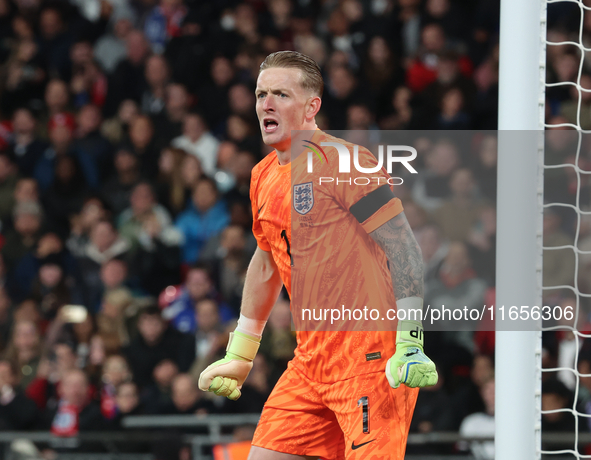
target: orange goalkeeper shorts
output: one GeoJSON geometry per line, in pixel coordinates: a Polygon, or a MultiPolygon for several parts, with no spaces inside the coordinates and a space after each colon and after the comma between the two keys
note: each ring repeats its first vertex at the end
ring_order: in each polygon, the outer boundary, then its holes
{"type": "Polygon", "coordinates": [[[404,460],[407,437],[419,389],[411,389],[403,385],[396,389],[390,388],[384,372],[367,374],[330,384],[313,382],[290,364],[265,404],[252,444],[256,446],[276,451],[298,455],[316,456],[326,460],[404,460]]]}

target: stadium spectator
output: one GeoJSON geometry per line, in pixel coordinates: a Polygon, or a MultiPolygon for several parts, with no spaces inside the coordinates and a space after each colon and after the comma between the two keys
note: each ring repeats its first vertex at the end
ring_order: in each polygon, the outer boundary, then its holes
{"type": "Polygon", "coordinates": [[[173,37],[181,35],[181,27],[184,18],[187,13],[187,8],[181,0],[169,0],[167,1],[160,1],[158,5],[155,5],[147,15],[144,22],[144,28],[147,38],[151,42],[152,50],[156,53],[163,53],[169,40],[173,37]]]}
{"type": "Polygon", "coordinates": [[[245,231],[240,225],[230,224],[220,233],[219,238],[217,236],[210,238],[203,252],[202,261],[211,265],[216,286],[218,286],[220,294],[225,299],[235,312],[239,311],[243,285],[243,281],[250,258],[252,255],[247,246],[245,231]]]}
{"type": "Polygon", "coordinates": [[[498,114],[498,79],[499,57],[499,45],[493,47],[489,55],[474,72],[474,79],[477,91],[474,107],[474,129],[484,129],[488,130],[497,128],[498,114]]]}
{"type": "Polygon", "coordinates": [[[4,358],[9,361],[15,370],[16,385],[22,390],[26,389],[36,376],[41,356],[42,340],[38,326],[32,320],[22,320],[14,322],[10,340],[6,348],[4,358]]]}
{"type": "Polygon", "coordinates": [[[357,130],[362,131],[379,129],[378,128],[375,123],[373,113],[368,105],[360,102],[350,104],[347,110],[347,115],[346,130],[357,130]]]}
{"type": "Polygon", "coordinates": [[[111,143],[116,145],[124,141],[127,137],[129,133],[129,126],[132,120],[138,115],[139,111],[138,105],[133,99],[126,99],[121,102],[116,114],[112,117],[103,121],[101,128],[101,132],[111,143]]]}
{"type": "Polygon", "coordinates": [[[36,376],[26,388],[26,395],[36,403],[37,407],[41,410],[51,410],[56,408],[59,397],[59,387],[64,376],[70,371],[76,369],[77,356],[74,343],[69,342],[58,342],[52,345],[48,357],[44,357],[39,363],[36,376]]]}
{"type": "Polygon", "coordinates": [[[4,113],[9,114],[19,107],[26,106],[30,100],[41,100],[43,96],[44,85],[47,74],[39,48],[34,36],[32,25],[23,18],[17,16],[14,21],[26,35],[15,40],[5,66],[5,77],[3,97],[0,101],[0,107],[4,113]]]}
{"type": "Polygon", "coordinates": [[[486,281],[489,286],[494,286],[496,277],[495,269],[496,247],[496,209],[488,204],[481,207],[478,220],[472,228],[468,236],[467,243],[471,258],[473,262],[473,266],[478,276],[486,281]]]}
{"type": "Polygon", "coordinates": [[[449,188],[451,192],[449,199],[444,201],[439,208],[432,213],[432,217],[435,223],[439,225],[445,238],[454,241],[466,242],[471,230],[477,222],[480,215],[482,205],[477,194],[476,184],[471,171],[466,168],[462,168],[453,172],[450,178],[449,188]]]}
{"type": "Polygon", "coordinates": [[[112,30],[102,35],[95,43],[93,54],[103,69],[110,74],[115,70],[119,62],[127,57],[126,43],[126,39],[133,27],[131,15],[122,12],[119,16],[112,17],[112,30]]]}
{"type": "MultiPolygon", "coordinates": [[[[482,390],[483,385],[494,378],[494,363],[491,356],[480,354],[476,354],[473,358],[469,374],[469,380],[460,379],[455,390],[452,395],[452,406],[459,408],[453,412],[454,429],[458,428],[463,420],[468,416],[474,413],[485,412],[485,404],[483,399],[482,390]],[[455,405],[461,403],[461,407],[455,405]]],[[[455,376],[450,377],[455,378],[455,376]]]]}
{"type": "Polygon", "coordinates": [[[100,399],[101,412],[105,420],[113,420],[118,415],[116,397],[118,387],[123,384],[131,381],[132,376],[130,370],[124,357],[120,355],[112,355],[104,361],[101,378],[100,399]]]}
{"type": "Polygon", "coordinates": [[[571,87],[569,92],[570,96],[570,100],[564,101],[560,107],[560,114],[567,119],[569,123],[580,126],[581,129],[587,130],[591,129],[591,92],[585,90],[591,90],[591,75],[587,74],[582,74],[580,78],[580,84],[583,90],[579,90],[576,86],[571,87]],[[578,118],[580,113],[580,119],[578,118]]]}
{"type": "Polygon", "coordinates": [[[103,423],[99,405],[89,398],[90,386],[87,377],[83,371],[75,369],[66,372],[63,377],[58,391],[59,397],[56,407],[47,409],[44,415],[44,427],[51,430],[52,433],[57,436],[75,436],[79,432],[97,430],[101,430],[103,423]]]}
{"type": "Polygon", "coordinates": [[[115,216],[119,216],[130,204],[131,190],[141,181],[140,165],[138,157],[131,151],[127,149],[120,149],[115,153],[114,164],[114,172],[111,176],[104,184],[101,191],[104,198],[115,216]]]}
{"type": "Polygon", "coordinates": [[[152,373],[157,364],[164,359],[169,359],[175,363],[181,372],[186,372],[194,360],[195,352],[193,337],[187,334],[183,334],[168,326],[163,319],[157,306],[150,306],[140,312],[137,326],[139,334],[125,349],[125,354],[132,370],[134,380],[141,389],[153,382],[152,373]]]}
{"type": "Polygon", "coordinates": [[[449,50],[440,54],[437,59],[436,70],[437,75],[436,80],[424,89],[420,94],[420,103],[424,113],[425,121],[435,114],[433,110],[443,105],[445,96],[450,90],[455,89],[460,91],[462,99],[469,111],[472,106],[475,95],[475,87],[474,82],[460,71],[459,56],[454,52],[449,50]]]}
{"type": "MultiPolygon", "coordinates": [[[[165,289],[160,297],[160,305],[163,310],[162,314],[165,319],[169,321],[174,328],[182,332],[189,332],[194,333],[197,327],[197,323],[195,313],[195,307],[197,303],[205,299],[217,298],[217,294],[209,267],[204,264],[195,264],[187,270],[185,284],[178,287],[171,286],[165,289]]],[[[219,305],[220,311],[220,317],[223,323],[229,320],[235,315],[226,304],[219,305]]]]}
{"type": "MultiPolygon", "coordinates": [[[[450,308],[459,308],[483,305],[484,296],[486,288],[485,281],[477,277],[472,267],[472,263],[466,245],[460,242],[452,242],[449,246],[448,252],[440,268],[438,277],[425,286],[425,303],[433,308],[441,310],[443,306],[450,308]]],[[[472,353],[474,346],[472,339],[473,329],[464,327],[460,332],[456,329],[462,326],[456,321],[452,321],[453,325],[442,323],[445,327],[445,336],[448,341],[464,347],[468,352],[472,353]]]]}
{"type": "Polygon", "coordinates": [[[330,69],[327,84],[325,97],[323,99],[323,111],[327,116],[329,120],[329,125],[331,129],[346,129],[346,119],[347,107],[353,102],[359,99],[361,96],[358,89],[358,83],[353,73],[349,68],[342,66],[336,66],[330,69]]]}
{"type": "Polygon", "coordinates": [[[172,404],[162,407],[160,413],[165,414],[183,415],[184,414],[193,414],[202,415],[215,412],[215,407],[213,403],[210,399],[206,399],[202,392],[199,391],[195,382],[189,374],[181,373],[175,377],[172,383],[172,392],[171,396],[172,404]]]}
{"type": "Polygon", "coordinates": [[[0,220],[3,226],[10,223],[10,219],[14,205],[14,192],[18,179],[18,171],[17,167],[10,156],[5,153],[0,153],[0,220]]]}
{"type": "Polygon", "coordinates": [[[132,251],[137,251],[140,244],[148,245],[152,244],[151,238],[170,229],[171,225],[171,218],[166,209],[161,205],[156,202],[156,198],[149,182],[141,182],[132,189],[130,197],[130,207],[126,209],[119,215],[118,222],[118,229],[122,237],[130,243],[132,251]]]}
{"type": "Polygon", "coordinates": [[[171,397],[173,380],[179,373],[178,367],[171,359],[164,359],[157,364],[153,371],[153,382],[144,389],[141,396],[143,404],[147,413],[152,414],[157,414],[172,406],[172,401],[171,397]]]}
{"type": "Polygon", "coordinates": [[[228,117],[226,127],[226,137],[231,141],[236,143],[241,148],[247,150],[255,149],[258,145],[258,140],[253,136],[254,132],[253,125],[246,117],[233,114],[228,117]]]}
{"type": "Polygon", "coordinates": [[[184,203],[185,207],[190,202],[193,189],[200,179],[204,177],[204,173],[201,165],[201,161],[195,156],[186,154],[181,165],[181,181],[185,190],[185,201],[184,203]]]}
{"type": "Polygon", "coordinates": [[[265,403],[271,392],[272,388],[269,383],[270,371],[265,356],[259,353],[253,362],[253,367],[249,375],[249,379],[244,384],[241,390],[243,396],[234,405],[226,404],[225,411],[232,413],[257,413],[261,412],[265,403]]]}
{"type": "MultiPolygon", "coordinates": [[[[187,173],[183,168],[187,154],[185,151],[179,148],[164,148],[161,152],[159,160],[159,170],[158,179],[156,185],[156,193],[158,202],[165,206],[171,216],[176,217],[184,208],[188,199],[187,192],[183,178],[187,173]]],[[[196,165],[200,167],[198,163],[190,162],[191,165],[196,165]]]]}
{"type": "Polygon", "coordinates": [[[153,117],[154,123],[159,127],[156,136],[159,145],[167,145],[175,138],[183,134],[183,122],[191,106],[191,98],[186,89],[183,85],[176,83],[169,83],[165,89],[165,106],[163,111],[153,117]]]}
{"type": "Polygon", "coordinates": [[[255,105],[254,89],[243,83],[237,83],[230,87],[228,95],[231,113],[250,119],[251,122],[254,121],[255,113],[254,109],[255,105]]]}
{"type": "Polygon", "coordinates": [[[37,421],[38,416],[37,409],[34,403],[24,395],[22,391],[17,386],[17,380],[15,370],[13,365],[10,361],[4,360],[0,360],[0,429],[7,431],[22,431],[30,429],[34,427],[37,421]]]}
{"type": "Polygon", "coordinates": [[[115,114],[122,101],[126,99],[131,99],[138,103],[140,103],[145,84],[144,72],[145,62],[149,52],[149,46],[143,33],[137,30],[132,30],[127,34],[125,38],[127,54],[125,59],[120,61],[110,76],[108,84],[108,93],[105,106],[103,108],[105,116],[109,117],[115,114]]]}
{"type": "Polygon", "coordinates": [[[472,128],[472,120],[469,114],[465,109],[465,99],[463,94],[460,89],[453,87],[445,91],[441,99],[440,109],[432,125],[432,129],[439,130],[467,130],[472,128]]]}
{"type": "Polygon", "coordinates": [[[189,264],[196,262],[200,258],[201,252],[208,239],[222,231],[229,221],[229,217],[225,202],[219,199],[219,195],[214,180],[205,177],[200,179],[194,187],[192,194],[192,200],[186,210],[179,215],[175,224],[184,236],[183,253],[183,262],[189,264]]]}
{"type": "Polygon", "coordinates": [[[91,230],[97,222],[107,217],[107,212],[102,201],[96,197],[91,196],[85,200],[83,205],[79,212],[70,217],[70,233],[66,243],[68,250],[74,255],[78,257],[83,255],[90,238],[90,234],[91,230]]]}
{"type": "MultiPolygon", "coordinates": [[[[591,414],[591,349],[589,341],[585,339],[581,347],[577,365],[577,370],[579,373],[579,400],[582,412],[586,414],[591,414]]],[[[591,418],[587,418],[585,423],[587,431],[591,431],[591,418]]]]}
{"type": "Polygon", "coordinates": [[[23,202],[38,202],[40,198],[39,193],[38,184],[34,179],[30,178],[22,178],[18,180],[15,188],[14,193],[15,206],[23,202]]]}
{"type": "Polygon", "coordinates": [[[70,156],[76,159],[87,185],[91,189],[97,189],[99,182],[99,171],[92,159],[79,150],[74,148],[73,140],[73,136],[75,128],[75,122],[73,118],[70,114],[57,114],[50,119],[48,125],[50,144],[41,157],[37,162],[34,172],[34,176],[38,183],[41,190],[46,191],[51,187],[55,179],[55,174],[57,159],[63,156],[70,156]]]}
{"type": "Polygon", "coordinates": [[[113,148],[110,142],[101,134],[100,129],[102,121],[101,111],[97,105],[89,104],[85,104],[79,110],[77,120],[77,135],[73,145],[74,149],[82,156],[88,157],[92,164],[93,168],[97,170],[100,181],[103,182],[108,178],[111,173],[113,165],[113,148]]]}
{"type": "Polygon", "coordinates": [[[166,60],[163,56],[156,54],[151,56],[146,60],[145,71],[145,78],[147,87],[142,96],[141,103],[141,111],[151,116],[157,116],[164,110],[165,102],[165,89],[169,80],[170,71],[166,60]]]}
{"type": "Polygon", "coordinates": [[[401,85],[404,81],[404,76],[399,65],[399,61],[394,58],[393,50],[388,42],[383,36],[377,35],[370,39],[367,49],[365,60],[362,67],[364,80],[368,85],[371,91],[373,98],[379,103],[377,113],[382,116],[385,110],[384,104],[391,93],[393,88],[401,85]]]}
{"type": "Polygon", "coordinates": [[[582,348],[585,343],[585,341],[578,338],[571,330],[580,331],[586,331],[590,329],[589,319],[584,306],[584,301],[580,302],[577,297],[568,293],[558,298],[556,304],[561,310],[560,318],[554,321],[546,322],[548,326],[552,325],[560,327],[557,329],[543,332],[547,341],[549,335],[554,335],[553,341],[555,342],[556,367],[562,369],[556,372],[556,379],[562,383],[571,391],[575,391],[577,384],[577,376],[570,370],[564,370],[565,368],[574,369],[576,365],[576,358],[578,354],[584,354],[582,348]]]}
{"type": "Polygon", "coordinates": [[[78,108],[90,103],[102,108],[105,103],[108,89],[107,77],[102,71],[98,64],[93,58],[91,43],[85,40],[81,40],[74,45],[71,52],[72,64],[72,77],[70,83],[70,87],[73,98],[74,106],[78,108]]]}
{"type": "Polygon", "coordinates": [[[572,413],[565,411],[558,411],[561,409],[573,408],[573,394],[562,382],[556,379],[548,379],[542,383],[542,411],[552,411],[551,413],[542,413],[542,430],[549,432],[565,432],[574,433],[576,425],[575,417],[572,413]]]}
{"type": "MultiPolygon", "coordinates": [[[[100,310],[97,315],[96,319],[98,332],[103,340],[106,352],[110,354],[116,353],[123,347],[128,345],[129,341],[129,328],[127,323],[130,317],[132,317],[136,310],[133,297],[128,289],[121,287],[114,287],[107,290],[104,295],[100,310]]],[[[103,271],[106,267],[120,265],[121,267],[122,262],[114,259],[104,264],[103,271]]]]}
{"type": "Polygon", "coordinates": [[[293,358],[296,344],[295,336],[292,331],[292,325],[290,307],[289,301],[281,298],[276,302],[268,321],[268,327],[266,327],[263,335],[261,341],[260,353],[264,355],[269,367],[269,380],[272,386],[276,383],[286,366],[288,361],[293,358]]]}
{"type": "Polygon", "coordinates": [[[37,121],[32,111],[27,108],[19,108],[14,113],[12,118],[13,128],[13,139],[11,143],[11,148],[14,154],[14,160],[18,168],[18,172],[23,176],[28,177],[32,176],[37,162],[47,147],[46,143],[40,140],[37,136],[37,121]]]}
{"type": "MultiPolygon", "coordinates": [[[[451,431],[457,428],[454,423],[453,405],[451,399],[444,388],[444,380],[440,375],[438,382],[435,386],[429,387],[420,392],[413,416],[410,428],[410,433],[428,433],[442,431],[451,431]]],[[[412,454],[416,455],[420,454],[427,455],[443,454],[450,451],[444,444],[433,444],[431,445],[411,445],[407,446],[407,455],[412,454]]]]}
{"type": "Polygon", "coordinates": [[[428,224],[422,229],[417,238],[418,243],[421,248],[425,269],[425,273],[424,277],[426,283],[436,279],[439,275],[439,271],[446,256],[449,247],[449,243],[442,236],[440,228],[436,225],[428,224]]]}
{"type": "Polygon", "coordinates": [[[172,140],[171,145],[197,157],[200,161],[203,168],[204,173],[213,178],[216,171],[218,149],[220,143],[207,129],[204,118],[200,115],[196,113],[190,113],[185,116],[183,120],[183,131],[182,136],[177,137],[172,140]]]}
{"type": "Polygon", "coordinates": [[[220,342],[225,338],[223,334],[224,325],[220,320],[220,316],[217,303],[211,299],[203,299],[195,304],[195,312],[197,328],[195,332],[195,341],[197,366],[204,369],[207,365],[200,366],[199,362],[206,362],[214,356],[220,346],[220,342]]]}
{"type": "Polygon", "coordinates": [[[472,170],[479,190],[485,199],[491,203],[496,203],[497,193],[497,147],[497,139],[493,136],[487,136],[482,139],[479,145],[476,157],[473,162],[472,170]]]}
{"type": "Polygon", "coordinates": [[[73,38],[64,22],[63,14],[57,7],[47,6],[41,11],[39,21],[40,36],[39,49],[40,54],[45,61],[45,65],[49,74],[67,80],[70,75],[70,48],[73,44],[73,38]]]}
{"type": "MultiPolygon", "coordinates": [[[[14,306],[11,299],[8,295],[6,287],[1,287],[0,290],[0,350],[4,350],[9,340],[10,333],[10,329],[12,326],[12,311],[14,310],[14,306]]],[[[0,263],[0,275],[2,270],[1,261],[0,263]]]]}
{"type": "MultiPolygon", "coordinates": [[[[580,292],[591,293],[591,252],[584,254],[579,254],[579,280],[578,280],[580,292]]],[[[583,251],[591,251],[591,218],[588,216],[581,216],[579,232],[580,232],[578,248],[583,251]]]]}
{"type": "MultiPolygon", "coordinates": [[[[569,121],[562,116],[553,116],[548,119],[548,125],[562,125],[564,126],[555,126],[548,129],[544,136],[545,145],[544,154],[544,164],[550,166],[554,166],[566,163],[568,158],[577,151],[578,137],[577,133],[565,125],[569,121]]],[[[574,196],[568,186],[569,178],[565,168],[549,168],[544,176],[544,198],[546,202],[557,202],[574,204],[574,196]]]]}
{"type": "Polygon", "coordinates": [[[170,63],[172,70],[173,80],[182,84],[188,89],[191,94],[197,93],[198,88],[202,87],[204,83],[208,69],[209,59],[207,24],[209,17],[207,9],[201,9],[201,11],[194,9],[190,9],[185,17],[181,26],[180,35],[171,38],[166,48],[165,55],[170,63]]]}
{"type": "Polygon", "coordinates": [[[47,130],[47,124],[55,115],[68,115],[72,121],[73,119],[69,111],[70,97],[67,84],[64,81],[55,77],[47,83],[44,96],[45,108],[45,118],[42,120],[41,127],[47,130]]]}
{"type": "MultiPolygon", "coordinates": [[[[545,249],[543,253],[544,260],[543,269],[543,285],[549,287],[553,286],[574,285],[575,255],[571,249],[545,249]]],[[[545,248],[550,248],[560,246],[567,246],[573,244],[573,237],[562,230],[561,226],[562,222],[562,218],[555,208],[550,207],[544,209],[543,230],[543,244],[545,248]]],[[[555,296],[559,293],[557,289],[544,291],[544,297],[555,296]]]]}
{"type": "Polygon", "coordinates": [[[90,231],[90,238],[83,251],[77,258],[82,278],[82,291],[85,301],[91,311],[95,312],[98,307],[102,293],[103,288],[100,276],[101,266],[106,262],[114,258],[130,259],[130,244],[118,234],[113,224],[109,220],[103,219],[95,223],[90,231]]]}
{"type": "MultiPolygon", "coordinates": [[[[481,392],[482,398],[485,404],[485,411],[472,414],[466,417],[461,424],[459,431],[461,435],[468,437],[494,437],[495,430],[494,426],[495,422],[494,416],[495,410],[495,385],[492,378],[482,385],[481,392]]],[[[494,441],[474,441],[470,442],[470,449],[472,453],[477,460],[492,460],[495,458],[494,451],[494,441]]]]}
{"type": "Polygon", "coordinates": [[[225,121],[229,113],[228,92],[234,78],[234,68],[230,60],[222,56],[218,56],[213,59],[210,68],[210,74],[211,82],[204,85],[198,92],[199,107],[205,115],[208,125],[214,134],[222,132],[225,121]]]}
{"type": "Polygon", "coordinates": [[[461,160],[456,146],[448,140],[443,139],[436,142],[426,154],[425,159],[426,170],[416,178],[412,187],[412,197],[414,201],[427,211],[432,212],[439,208],[451,193],[450,186],[450,179],[453,173],[461,164],[461,160]]]}
{"type": "Polygon", "coordinates": [[[61,259],[58,254],[51,254],[39,261],[39,268],[38,273],[33,282],[30,293],[32,299],[40,305],[42,317],[47,320],[53,320],[62,306],[71,302],[72,294],[67,284],[65,275],[61,259]]]}
{"type": "Polygon", "coordinates": [[[104,422],[106,427],[111,430],[116,431],[123,429],[121,422],[124,417],[131,415],[143,415],[144,411],[143,406],[140,400],[137,386],[135,383],[126,381],[118,385],[116,388],[114,417],[104,422]]]}
{"type": "MultiPolygon", "coordinates": [[[[10,284],[10,294],[13,300],[20,301],[30,296],[34,281],[38,274],[40,266],[45,259],[49,257],[54,257],[54,261],[64,269],[64,276],[68,277],[68,283],[75,282],[72,278],[76,276],[76,269],[74,260],[70,254],[64,248],[63,242],[55,232],[48,232],[42,234],[39,239],[34,250],[22,257],[9,278],[10,284]]],[[[71,286],[72,294],[77,293],[76,287],[71,286]]]]}
{"type": "Polygon", "coordinates": [[[66,155],[57,157],[53,165],[54,170],[53,174],[54,178],[52,183],[45,192],[42,197],[44,207],[48,214],[48,225],[53,228],[62,236],[67,236],[69,232],[70,221],[70,217],[75,214],[82,208],[85,197],[88,193],[87,184],[85,180],[79,163],[75,157],[66,155]]]}
{"type": "Polygon", "coordinates": [[[234,186],[224,194],[225,201],[231,205],[235,202],[249,203],[249,196],[251,172],[252,168],[256,163],[256,157],[249,151],[241,150],[233,158],[234,160],[229,168],[234,180],[234,186]]]}
{"type": "Polygon", "coordinates": [[[128,147],[131,152],[136,155],[139,161],[139,167],[141,172],[147,179],[152,180],[157,176],[157,171],[158,165],[157,161],[158,155],[158,148],[156,140],[154,137],[154,124],[148,116],[142,115],[138,115],[131,120],[129,127],[129,136],[130,144],[128,147]]]}
{"type": "Polygon", "coordinates": [[[30,201],[24,201],[16,205],[13,212],[14,230],[7,232],[5,242],[2,247],[1,252],[7,271],[10,272],[18,263],[23,257],[33,251],[39,237],[42,223],[42,208],[38,202],[30,201]]]}

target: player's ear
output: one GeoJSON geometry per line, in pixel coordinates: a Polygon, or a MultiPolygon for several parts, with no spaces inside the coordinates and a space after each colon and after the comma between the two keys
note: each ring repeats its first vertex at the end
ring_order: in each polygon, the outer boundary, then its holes
{"type": "Polygon", "coordinates": [[[312,96],[308,101],[307,105],[306,106],[306,114],[305,114],[307,119],[313,119],[316,115],[320,109],[321,105],[321,101],[320,97],[316,96],[312,96]]]}

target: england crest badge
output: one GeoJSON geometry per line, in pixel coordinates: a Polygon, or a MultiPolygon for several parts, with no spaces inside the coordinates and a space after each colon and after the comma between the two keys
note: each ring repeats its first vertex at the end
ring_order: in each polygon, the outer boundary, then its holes
{"type": "Polygon", "coordinates": [[[293,186],[293,195],[292,193],[293,206],[297,213],[304,215],[308,213],[312,208],[314,204],[313,185],[312,181],[306,183],[298,184],[293,186]]]}

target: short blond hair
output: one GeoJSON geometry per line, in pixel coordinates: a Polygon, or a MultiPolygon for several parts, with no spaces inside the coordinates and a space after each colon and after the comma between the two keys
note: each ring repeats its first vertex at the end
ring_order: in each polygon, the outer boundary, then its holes
{"type": "Polygon", "coordinates": [[[259,73],[270,68],[295,68],[301,70],[302,76],[301,84],[304,89],[312,91],[317,96],[322,97],[324,86],[323,79],[319,65],[311,58],[301,53],[294,51],[278,51],[267,56],[260,66],[259,73]]]}

